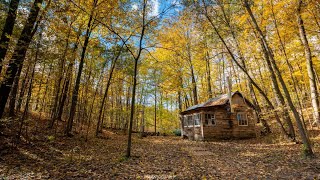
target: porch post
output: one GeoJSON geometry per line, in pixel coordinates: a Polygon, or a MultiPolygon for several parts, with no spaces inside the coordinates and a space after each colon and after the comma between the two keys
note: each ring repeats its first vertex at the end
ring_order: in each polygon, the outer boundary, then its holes
{"type": "Polygon", "coordinates": [[[195,117],[196,113],[193,113],[192,115],[193,129],[193,140],[195,140],[195,117]]]}
{"type": "Polygon", "coordinates": [[[203,111],[201,111],[200,120],[201,132],[202,140],[204,140],[204,136],[203,127],[203,123],[205,119],[205,115],[203,111]]]}
{"type": "Polygon", "coordinates": [[[184,133],[184,115],[180,115],[182,114],[178,115],[180,116],[180,120],[181,124],[180,122],[181,126],[181,136],[183,139],[184,133]]]}

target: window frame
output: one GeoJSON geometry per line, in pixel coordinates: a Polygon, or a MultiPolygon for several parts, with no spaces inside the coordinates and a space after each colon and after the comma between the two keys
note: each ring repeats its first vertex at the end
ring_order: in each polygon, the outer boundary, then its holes
{"type": "Polygon", "coordinates": [[[193,127],[194,122],[193,121],[193,115],[191,114],[192,115],[187,115],[187,119],[188,125],[187,127],[193,127]]]}
{"type": "Polygon", "coordinates": [[[193,121],[194,127],[200,127],[201,125],[201,113],[196,113],[194,114],[193,115],[193,121]],[[196,125],[196,119],[199,123],[199,124],[196,125]]]}
{"type": "Polygon", "coordinates": [[[204,122],[205,120],[204,126],[216,126],[217,122],[216,124],[216,118],[214,113],[210,113],[206,112],[204,114],[205,118],[204,116],[204,122]],[[210,118],[206,118],[208,117],[209,114],[210,116],[210,118]]]}
{"type": "Polygon", "coordinates": [[[237,112],[236,117],[238,122],[238,126],[248,126],[249,124],[248,120],[248,116],[247,113],[243,112],[237,112]],[[243,118],[244,117],[246,119],[241,119],[241,114],[243,118]],[[240,114],[240,118],[239,120],[239,116],[240,114]],[[245,123],[243,123],[243,122],[247,122],[245,123]],[[242,122],[241,124],[240,122],[241,122],[242,122]]]}
{"type": "Polygon", "coordinates": [[[183,118],[183,127],[188,127],[188,120],[187,115],[184,115],[183,118]]]}

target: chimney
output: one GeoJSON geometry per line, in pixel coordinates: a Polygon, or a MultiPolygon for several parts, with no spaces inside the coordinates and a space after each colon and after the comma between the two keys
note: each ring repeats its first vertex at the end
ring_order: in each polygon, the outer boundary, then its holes
{"type": "Polygon", "coordinates": [[[228,97],[230,105],[230,112],[233,113],[232,102],[232,82],[230,77],[228,76],[227,76],[228,90],[228,97]]]}

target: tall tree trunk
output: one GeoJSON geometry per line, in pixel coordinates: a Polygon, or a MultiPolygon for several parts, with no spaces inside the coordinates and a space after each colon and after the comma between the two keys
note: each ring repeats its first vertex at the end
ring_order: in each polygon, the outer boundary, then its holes
{"type": "Polygon", "coordinates": [[[104,93],[103,99],[100,106],[99,114],[97,124],[96,131],[95,135],[98,136],[99,131],[101,124],[101,120],[103,109],[104,109],[105,101],[108,95],[108,91],[110,86],[113,74],[116,64],[116,63],[120,56],[123,48],[124,47],[124,43],[121,47],[121,48],[112,62],[111,68],[109,74],[107,83],[105,92],[104,93]]]}
{"type": "Polygon", "coordinates": [[[131,155],[131,138],[133,122],[134,115],[135,109],[135,102],[136,86],[137,82],[138,64],[138,60],[140,59],[135,59],[134,68],[133,86],[132,90],[131,107],[130,117],[129,121],[128,136],[128,144],[127,148],[126,157],[130,157],[131,155]]]}
{"type": "Polygon", "coordinates": [[[7,52],[10,40],[10,38],[9,38],[12,34],[16,18],[17,11],[19,2],[21,0],[11,0],[9,7],[9,9],[5,24],[3,29],[0,41],[0,74],[2,69],[2,64],[7,52]]]}
{"type": "MultiPolygon", "coordinates": [[[[55,119],[60,120],[62,119],[62,117],[63,111],[68,94],[70,85],[70,83],[72,75],[73,68],[76,56],[76,54],[78,47],[80,35],[79,33],[77,36],[77,39],[75,45],[72,50],[73,58],[69,63],[66,74],[65,84],[62,93],[61,97],[62,96],[61,100],[59,104],[57,118],[55,119]]],[[[54,122],[53,118],[50,126],[53,127],[54,123],[54,122]]]]}
{"type": "MultiPolygon", "coordinates": [[[[20,137],[22,129],[24,122],[28,117],[29,113],[29,106],[32,96],[33,84],[35,73],[36,66],[38,61],[40,46],[40,45],[42,38],[42,32],[40,32],[39,37],[39,39],[36,45],[35,59],[34,60],[32,69],[32,73],[30,78],[30,82],[29,84],[27,97],[25,106],[23,114],[20,120],[20,127],[18,135],[18,137],[20,137]]],[[[30,64],[32,64],[31,62],[30,64]]]]}
{"type": "Polygon", "coordinates": [[[41,93],[41,91],[43,82],[44,74],[45,74],[44,72],[46,68],[46,63],[44,63],[41,74],[41,78],[39,84],[38,92],[37,93],[37,97],[38,97],[36,101],[35,109],[33,110],[37,111],[39,107],[39,102],[41,98],[40,99],[41,93]]]}
{"type": "Polygon", "coordinates": [[[63,87],[63,86],[61,87],[61,83],[63,79],[64,74],[64,70],[65,62],[69,46],[69,39],[71,31],[71,26],[68,31],[68,34],[66,38],[66,42],[64,50],[61,56],[61,58],[58,64],[58,73],[57,71],[58,80],[56,81],[55,88],[55,92],[54,103],[51,114],[51,122],[49,126],[49,128],[52,128],[55,120],[57,117],[58,112],[59,110],[57,109],[59,105],[58,103],[59,103],[60,98],[59,98],[61,93],[60,92],[63,87]]]}
{"type": "Polygon", "coordinates": [[[44,0],[35,0],[31,9],[26,23],[23,29],[18,41],[12,57],[9,63],[4,80],[1,84],[0,89],[0,117],[1,119],[8,99],[8,98],[15,76],[16,75],[19,68],[20,67],[22,67],[25,57],[28,48],[33,36],[35,31],[33,33],[33,27],[37,20],[37,17],[39,13],[41,5],[43,1],[44,0]]]}
{"type": "MultiPolygon", "coordinates": [[[[293,125],[288,111],[286,107],[286,104],[283,96],[280,89],[277,81],[277,77],[273,67],[273,65],[271,61],[270,55],[269,55],[267,50],[263,44],[262,40],[261,43],[260,42],[263,51],[265,62],[266,60],[268,70],[269,70],[272,83],[273,90],[278,103],[281,103],[279,104],[282,110],[283,116],[284,119],[288,126],[289,130],[289,137],[293,139],[295,142],[295,133],[293,125]]],[[[274,66],[276,66],[275,64],[274,66]]]]}
{"type": "Polygon", "coordinates": [[[311,100],[313,112],[314,123],[319,125],[320,123],[320,118],[319,103],[317,87],[316,83],[315,74],[313,67],[312,56],[304,25],[304,22],[302,18],[301,12],[303,1],[304,0],[298,0],[297,15],[298,24],[300,35],[305,51],[306,62],[308,75],[309,79],[311,98],[311,100]]]}
{"type": "Polygon", "coordinates": [[[273,0],[271,0],[271,9],[273,20],[273,22],[275,26],[276,31],[279,41],[281,47],[281,51],[283,54],[287,65],[289,70],[291,79],[292,79],[294,91],[299,105],[301,116],[302,120],[303,118],[303,113],[302,104],[300,100],[299,93],[298,95],[298,89],[300,89],[299,91],[301,91],[300,87],[299,86],[296,78],[293,76],[294,72],[293,68],[289,60],[285,46],[285,45],[280,34],[276,17],[274,11],[274,9],[273,0]]]}
{"type": "Polygon", "coordinates": [[[81,58],[80,60],[78,72],[75,84],[72,95],[72,101],[70,109],[70,113],[65,132],[65,134],[70,135],[72,135],[71,134],[73,123],[76,107],[78,99],[78,95],[80,87],[80,82],[83,68],[84,64],[84,60],[86,52],[87,47],[89,42],[90,35],[92,30],[92,24],[94,12],[94,10],[97,4],[97,0],[94,0],[93,2],[93,6],[88,23],[86,31],[84,44],[82,49],[81,58]]]}
{"type": "MultiPolygon", "coordinates": [[[[22,104],[23,104],[24,94],[25,96],[25,91],[27,90],[29,81],[29,73],[31,69],[31,67],[28,67],[32,65],[33,64],[29,64],[29,66],[28,65],[27,70],[23,79],[22,80],[20,91],[17,101],[17,106],[15,108],[17,112],[20,112],[22,104]]],[[[15,91],[13,90],[12,90],[13,92],[15,91]]]]}
{"type": "Polygon", "coordinates": [[[137,83],[138,67],[138,62],[140,58],[142,50],[143,50],[143,39],[145,34],[146,26],[145,17],[146,19],[147,13],[146,15],[147,0],[144,0],[143,3],[142,22],[142,27],[141,34],[139,42],[139,47],[137,55],[135,56],[132,54],[134,57],[134,67],[133,86],[132,90],[131,107],[130,116],[128,132],[128,142],[127,147],[126,156],[128,159],[131,155],[131,151],[132,135],[132,129],[134,116],[135,110],[135,103],[136,87],[137,83]]]}
{"type": "Polygon", "coordinates": [[[274,69],[277,76],[283,89],[287,102],[295,118],[299,131],[300,135],[305,147],[304,152],[306,156],[313,156],[313,152],[312,149],[311,144],[307,135],[300,117],[292,101],[291,97],[282,77],[281,73],[276,64],[274,57],[266,39],[263,34],[252,12],[249,4],[247,0],[243,0],[244,4],[244,6],[249,14],[253,22],[254,26],[258,33],[259,34],[259,38],[262,42],[265,49],[269,57],[272,64],[273,69],[274,69]]]}
{"type": "Polygon", "coordinates": [[[192,88],[194,104],[192,105],[198,104],[198,98],[197,85],[195,77],[194,69],[192,60],[191,47],[191,40],[190,33],[188,30],[187,35],[188,41],[187,45],[186,49],[187,47],[187,53],[188,57],[187,58],[189,65],[191,73],[192,88]]]}
{"type": "MultiPolygon", "coordinates": [[[[15,77],[12,90],[10,93],[9,108],[9,116],[11,117],[15,116],[15,112],[16,98],[19,87],[19,80],[20,80],[19,78],[21,74],[22,70],[22,68],[19,68],[16,76],[15,77]]],[[[27,73],[25,74],[27,74],[29,70],[29,66],[27,69],[27,73]]],[[[24,88],[23,85],[22,87],[24,88]]]]}
{"type": "Polygon", "coordinates": [[[184,135],[183,129],[184,125],[183,116],[180,115],[181,111],[182,113],[183,105],[182,95],[183,83],[182,72],[182,68],[179,68],[179,82],[178,80],[180,87],[178,91],[178,97],[176,98],[178,98],[177,102],[178,100],[179,116],[180,121],[181,133],[181,137],[185,136],[184,135]]]}
{"type": "MultiPolygon", "coordinates": [[[[154,95],[154,132],[156,136],[157,130],[157,84],[155,84],[154,95]]],[[[155,72],[157,71],[153,71],[155,72]]],[[[154,74],[155,77],[155,73],[154,74]]]]}
{"type": "Polygon", "coordinates": [[[29,112],[29,104],[31,99],[33,86],[34,75],[35,73],[35,68],[37,63],[35,60],[34,65],[32,71],[31,77],[28,89],[28,93],[25,106],[23,114],[20,119],[20,126],[18,134],[19,139],[20,138],[22,130],[25,120],[27,120],[29,112]]]}
{"type": "Polygon", "coordinates": [[[209,53],[207,50],[206,55],[206,59],[205,57],[206,63],[206,68],[207,78],[208,94],[209,98],[212,98],[213,96],[211,82],[211,75],[210,60],[209,53]]]}
{"type": "Polygon", "coordinates": [[[42,112],[46,112],[45,106],[44,105],[46,101],[46,97],[48,93],[49,85],[49,78],[52,72],[53,67],[51,64],[49,67],[49,72],[47,76],[45,84],[46,84],[45,90],[43,96],[41,103],[41,107],[39,111],[40,111],[40,114],[39,119],[41,118],[42,112]]]}

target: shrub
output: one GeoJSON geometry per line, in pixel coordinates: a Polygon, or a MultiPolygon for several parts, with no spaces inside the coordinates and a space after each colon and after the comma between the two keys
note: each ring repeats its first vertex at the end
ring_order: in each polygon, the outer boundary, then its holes
{"type": "Polygon", "coordinates": [[[179,129],[177,129],[172,132],[177,136],[181,136],[181,130],[179,129]]]}

